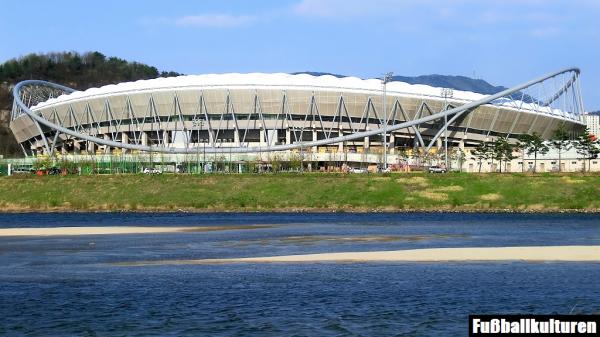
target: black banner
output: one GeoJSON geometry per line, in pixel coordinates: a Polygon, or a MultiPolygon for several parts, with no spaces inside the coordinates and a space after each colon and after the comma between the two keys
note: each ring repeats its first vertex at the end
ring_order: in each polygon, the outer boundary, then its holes
{"type": "Polygon", "coordinates": [[[600,336],[598,329],[600,322],[600,315],[469,315],[469,336],[527,336],[531,335],[544,336],[600,336]]]}

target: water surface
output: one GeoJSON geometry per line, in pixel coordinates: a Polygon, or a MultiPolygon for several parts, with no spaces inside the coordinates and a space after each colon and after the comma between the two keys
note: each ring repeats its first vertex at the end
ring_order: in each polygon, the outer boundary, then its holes
{"type": "Polygon", "coordinates": [[[113,226],[237,226],[231,230],[158,234],[101,235],[69,237],[0,237],[0,335],[129,336],[202,335],[243,336],[266,335],[331,336],[378,335],[466,335],[468,313],[600,313],[600,263],[462,263],[244,264],[123,267],[113,263],[132,261],[242,257],[349,251],[365,251],[444,247],[559,245],[600,245],[600,216],[581,214],[271,214],[163,214],[99,213],[95,214],[0,214],[0,227],[113,226]],[[239,225],[270,225],[266,228],[240,229],[239,225]]]}

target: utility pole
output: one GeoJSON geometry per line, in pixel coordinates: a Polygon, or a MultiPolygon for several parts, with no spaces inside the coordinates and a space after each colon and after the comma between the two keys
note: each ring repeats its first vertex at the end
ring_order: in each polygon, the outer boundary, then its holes
{"type": "MultiPolygon", "coordinates": [[[[300,154],[301,164],[300,171],[303,172],[304,172],[303,161],[304,157],[303,159],[304,154],[303,153],[303,148],[301,144],[300,149],[300,154]]],[[[303,142],[302,138],[300,144],[301,143],[302,145],[302,140],[303,142]]],[[[302,137],[302,133],[301,136],[302,137]]]]}
{"type": "Polygon", "coordinates": [[[388,122],[387,113],[386,96],[387,83],[391,81],[393,74],[392,72],[389,72],[384,75],[382,82],[383,86],[383,96],[382,100],[383,102],[384,118],[383,133],[382,138],[384,155],[383,153],[383,169],[387,169],[387,150],[388,146],[387,137],[387,130],[388,122]]]}
{"type": "MultiPolygon", "coordinates": [[[[196,152],[197,166],[199,166],[199,146],[198,142],[200,142],[200,133],[203,128],[204,121],[202,120],[194,119],[192,122],[194,128],[196,129],[197,133],[196,148],[196,152]]],[[[205,156],[205,143],[206,142],[202,141],[204,150],[203,151],[203,156],[205,156]]],[[[203,158],[202,172],[203,170],[204,172],[204,165],[205,158],[203,158]]]]}
{"type": "MultiPolygon", "coordinates": [[[[444,118],[444,147],[445,153],[444,157],[445,161],[445,166],[446,170],[449,170],[448,146],[447,127],[448,127],[447,122],[447,115],[445,115],[444,118]]],[[[441,91],[441,96],[444,97],[444,102],[443,111],[447,111],[447,99],[453,97],[453,89],[451,88],[442,88],[441,91]]]]}

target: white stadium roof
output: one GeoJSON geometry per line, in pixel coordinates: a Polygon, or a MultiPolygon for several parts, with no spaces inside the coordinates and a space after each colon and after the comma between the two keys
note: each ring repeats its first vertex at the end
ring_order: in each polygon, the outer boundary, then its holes
{"type": "MultiPolygon", "coordinates": [[[[111,96],[147,92],[166,91],[192,89],[217,89],[221,88],[234,89],[254,89],[311,90],[359,93],[377,95],[381,95],[382,89],[382,83],[380,79],[362,79],[355,77],[337,77],[330,75],[315,76],[308,74],[269,73],[227,73],[219,74],[187,75],[126,82],[78,91],[42,102],[32,107],[32,111],[60,104],[87,99],[107,97],[111,96]]],[[[401,96],[442,100],[441,88],[397,81],[387,83],[387,94],[391,96],[401,96]]],[[[569,116],[572,120],[575,116],[557,109],[536,106],[532,104],[504,98],[496,101],[496,105],[501,105],[510,109],[537,111],[558,116],[569,116]]],[[[488,96],[468,91],[453,90],[453,96],[448,100],[466,103],[478,100],[488,96]]]]}
{"type": "MultiPolygon", "coordinates": [[[[362,93],[381,94],[382,88],[381,80],[377,79],[364,80],[356,77],[337,77],[329,75],[315,76],[307,74],[267,73],[228,73],[222,74],[187,75],[183,76],[160,78],[127,82],[79,91],[48,100],[33,107],[35,109],[70,101],[116,95],[129,94],[147,91],[156,91],[180,89],[210,89],[220,88],[243,89],[281,89],[339,91],[362,93]]],[[[395,81],[387,83],[387,91],[389,95],[404,95],[434,98],[441,98],[440,88],[433,87],[426,85],[416,85],[395,81]]],[[[485,95],[464,91],[454,90],[452,99],[471,101],[483,98],[485,95]]]]}

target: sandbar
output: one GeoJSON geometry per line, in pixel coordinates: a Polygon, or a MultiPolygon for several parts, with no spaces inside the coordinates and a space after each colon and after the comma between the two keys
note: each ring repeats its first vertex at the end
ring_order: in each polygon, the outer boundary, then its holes
{"type": "Polygon", "coordinates": [[[132,234],[152,234],[165,233],[188,232],[205,232],[216,231],[233,230],[252,229],[269,228],[273,226],[257,225],[249,225],[247,226],[215,226],[195,227],[191,226],[187,227],[154,227],[132,226],[111,226],[89,227],[59,227],[37,228],[0,228],[0,237],[15,236],[68,236],[91,235],[132,234]]]}
{"type": "Polygon", "coordinates": [[[239,263],[303,263],[336,262],[348,263],[357,262],[425,262],[514,261],[548,262],[552,261],[579,262],[600,262],[600,246],[525,246],[521,247],[480,247],[458,248],[439,248],[404,250],[389,251],[349,252],[313,254],[261,257],[232,258],[220,259],[174,260],[130,262],[121,265],[167,265],[190,264],[239,263]]]}

